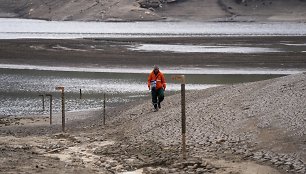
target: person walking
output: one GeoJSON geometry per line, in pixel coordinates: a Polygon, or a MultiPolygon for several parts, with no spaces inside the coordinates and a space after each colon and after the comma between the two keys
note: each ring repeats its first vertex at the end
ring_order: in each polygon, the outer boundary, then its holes
{"type": "Polygon", "coordinates": [[[155,111],[159,111],[157,110],[161,108],[161,103],[164,99],[164,92],[166,88],[166,81],[164,76],[162,72],[160,71],[158,66],[156,65],[154,65],[153,70],[149,75],[148,80],[148,87],[150,91],[151,89],[152,101],[155,111]]]}

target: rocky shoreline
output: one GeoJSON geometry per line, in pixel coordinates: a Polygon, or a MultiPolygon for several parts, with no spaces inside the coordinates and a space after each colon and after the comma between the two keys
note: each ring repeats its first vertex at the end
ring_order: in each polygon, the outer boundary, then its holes
{"type": "Polygon", "coordinates": [[[188,154],[186,160],[182,160],[180,141],[180,95],[167,96],[160,111],[154,113],[150,107],[150,101],[141,101],[127,105],[108,111],[108,115],[111,116],[106,125],[102,124],[100,115],[93,114],[91,119],[77,121],[68,125],[67,133],[55,133],[60,131],[59,127],[33,126],[7,126],[0,128],[1,138],[0,147],[2,152],[0,156],[1,172],[7,173],[19,171],[37,173],[124,173],[129,171],[135,173],[277,173],[306,173],[305,134],[305,108],[306,73],[303,73],[264,81],[217,87],[199,91],[191,91],[187,93],[187,144],[188,154]]]}

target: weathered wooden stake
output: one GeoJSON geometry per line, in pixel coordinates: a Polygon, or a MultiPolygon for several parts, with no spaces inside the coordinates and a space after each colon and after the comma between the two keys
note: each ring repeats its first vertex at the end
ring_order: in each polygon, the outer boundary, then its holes
{"type": "Polygon", "coordinates": [[[42,97],[42,101],[43,111],[45,110],[45,103],[44,96],[45,95],[41,94],[38,96],[42,97]]]}
{"type": "Polygon", "coordinates": [[[82,89],[80,89],[80,99],[82,99],[82,89]]]}
{"type": "Polygon", "coordinates": [[[105,125],[106,115],[106,94],[104,93],[103,107],[103,125],[105,125]]]}
{"type": "Polygon", "coordinates": [[[186,114],[185,107],[185,84],[181,84],[181,105],[182,119],[181,117],[182,121],[182,147],[183,159],[186,159],[186,116],[185,112],[186,114]]]}
{"type": "Polygon", "coordinates": [[[186,151],[186,117],[185,100],[185,88],[186,80],[184,75],[177,75],[172,77],[173,80],[177,80],[181,82],[181,112],[182,116],[181,114],[182,133],[182,151],[183,159],[185,159],[187,158],[186,151]]]}
{"type": "Polygon", "coordinates": [[[56,90],[61,90],[62,100],[62,131],[65,132],[65,100],[64,91],[64,87],[56,87],[56,90]]]}
{"type": "Polygon", "coordinates": [[[46,96],[50,97],[50,125],[52,125],[52,95],[50,94],[46,94],[46,96]]]}

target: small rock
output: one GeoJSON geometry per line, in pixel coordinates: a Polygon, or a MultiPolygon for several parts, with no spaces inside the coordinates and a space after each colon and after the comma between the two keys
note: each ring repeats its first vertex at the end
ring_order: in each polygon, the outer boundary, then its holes
{"type": "Polygon", "coordinates": [[[196,174],[197,172],[198,174],[206,172],[207,170],[203,168],[197,168],[196,170],[196,174]]]}
{"type": "Polygon", "coordinates": [[[172,168],[168,170],[170,172],[168,173],[173,173],[177,172],[177,169],[173,168],[172,168]]]}

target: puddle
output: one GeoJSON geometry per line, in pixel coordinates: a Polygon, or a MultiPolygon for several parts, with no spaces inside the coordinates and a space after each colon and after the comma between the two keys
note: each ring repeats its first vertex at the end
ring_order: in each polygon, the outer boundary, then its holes
{"type": "Polygon", "coordinates": [[[139,170],[126,172],[118,173],[121,174],[143,174],[143,169],[137,169],[139,170]]]}
{"type": "Polygon", "coordinates": [[[212,46],[192,45],[182,45],[162,44],[141,44],[137,46],[129,48],[128,49],[135,51],[156,52],[166,52],[187,53],[238,53],[242,54],[259,53],[269,53],[282,52],[281,50],[274,48],[251,47],[233,46],[212,46]]]}
{"type": "Polygon", "coordinates": [[[82,49],[78,49],[70,48],[58,45],[56,46],[51,47],[54,49],[69,51],[73,51],[86,52],[87,50],[82,49]]]}
{"type": "Polygon", "coordinates": [[[112,141],[104,141],[100,142],[95,142],[87,144],[83,144],[79,146],[68,147],[68,148],[58,153],[54,153],[50,154],[50,153],[43,155],[46,156],[55,158],[59,158],[61,161],[69,163],[73,162],[75,159],[79,159],[83,161],[86,166],[91,166],[97,161],[100,159],[100,156],[98,156],[93,153],[97,148],[106,146],[111,145],[112,145],[116,142],[112,141]]]}
{"type": "Polygon", "coordinates": [[[283,43],[283,45],[290,46],[306,46],[306,43],[299,44],[287,43],[283,43]]]}

